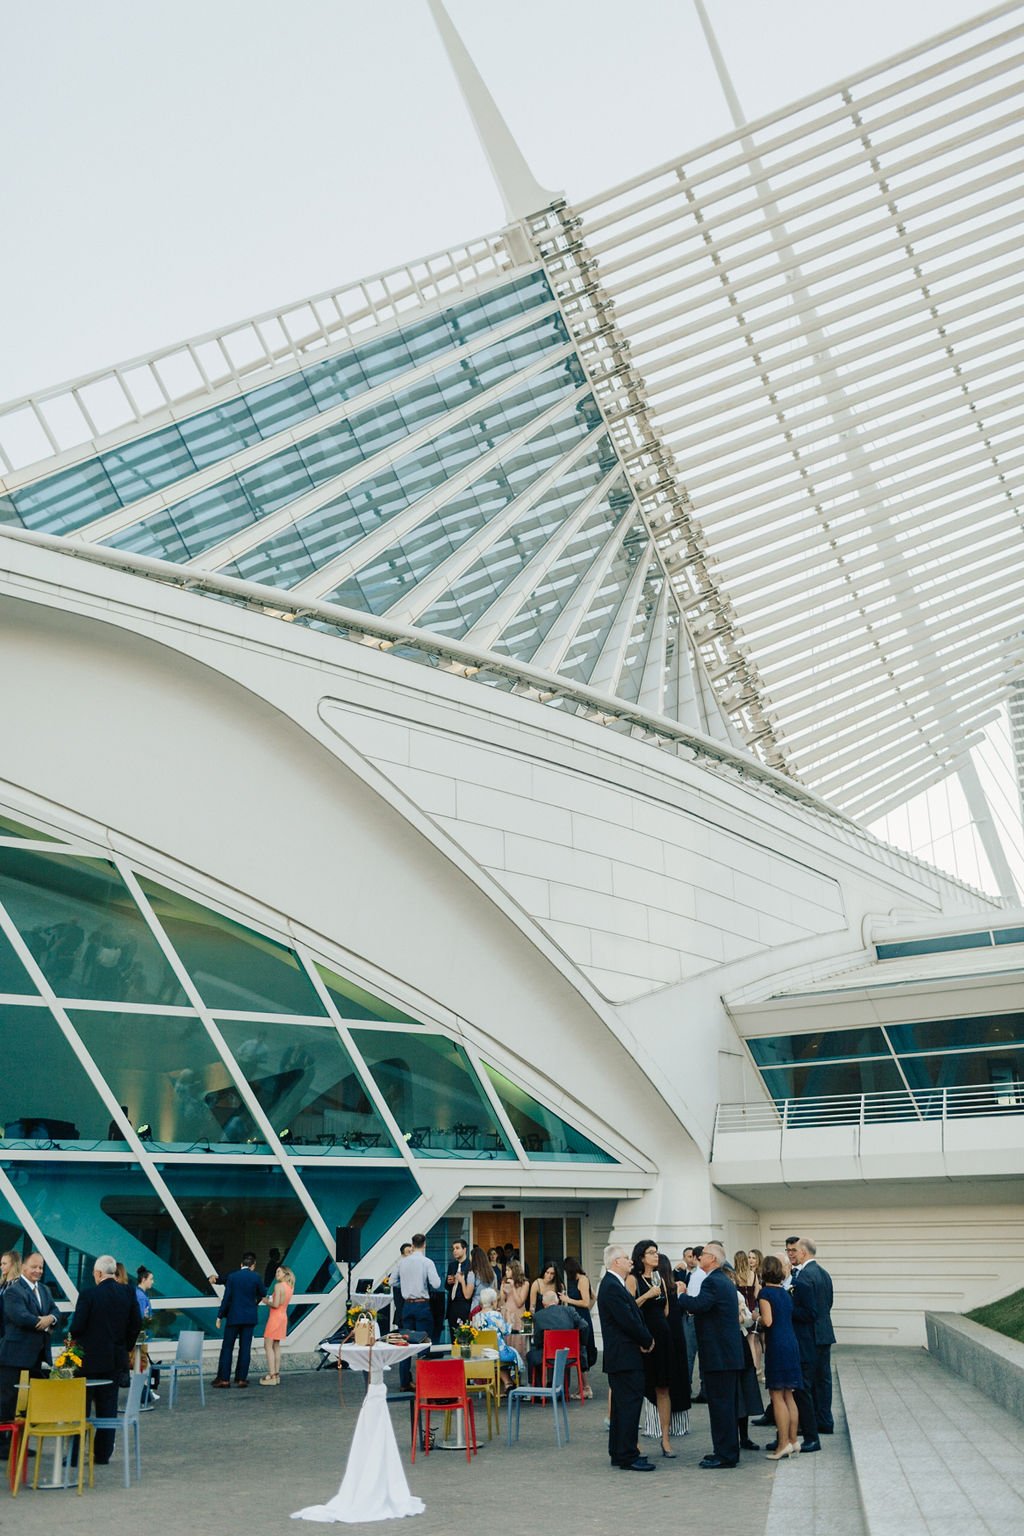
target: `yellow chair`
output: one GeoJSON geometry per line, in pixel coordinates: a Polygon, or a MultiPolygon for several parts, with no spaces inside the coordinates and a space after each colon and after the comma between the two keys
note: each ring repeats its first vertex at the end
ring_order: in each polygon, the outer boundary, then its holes
{"type": "Polygon", "coordinates": [[[487,1359],[477,1354],[478,1350],[488,1347],[477,1342],[473,1345],[471,1358],[464,1361],[467,1381],[467,1392],[471,1395],[485,1394],[486,1403],[488,1440],[492,1438],[492,1410],[497,1427],[500,1431],[500,1363],[498,1359],[487,1359]]]}
{"type": "MultiPolygon", "coordinates": [[[[93,1485],[92,1445],[86,1415],[86,1383],[84,1378],[51,1379],[32,1380],[29,1384],[27,1406],[12,1495],[17,1496],[24,1470],[29,1440],[35,1438],[38,1447],[45,1438],[79,1438],[78,1474],[78,1494],[82,1495],[86,1456],[89,1455],[89,1485],[93,1485]]],[[[41,1456],[36,1455],[32,1487],[37,1489],[41,1456]]]]}

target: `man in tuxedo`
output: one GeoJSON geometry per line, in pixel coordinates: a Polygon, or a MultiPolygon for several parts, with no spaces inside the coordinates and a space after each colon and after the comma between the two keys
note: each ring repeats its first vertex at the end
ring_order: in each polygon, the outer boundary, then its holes
{"type": "Polygon", "coordinates": [[[808,1238],[799,1238],[796,1245],[797,1260],[799,1265],[799,1281],[809,1289],[813,1297],[814,1322],[813,1327],[814,1354],[812,1376],[805,1384],[809,1387],[813,1401],[817,1434],[831,1435],[834,1430],[832,1399],[831,1345],[836,1341],[831,1316],[834,1295],[831,1275],[816,1261],[816,1244],[808,1238]]]}
{"type": "Polygon", "coordinates": [[[738,1402],[739,1378],[746,1362],[739,1322],[737,1288],[722,1271],[726,1261],[725,1249],[718,1241],[704,1244],[699,1261],[704,1277],[696,1296],[689,1290],[679,1297],[680,1308],[694,1314],[705,1390],[708,1403],[713,1452],[699,1463],[701,1470],[735,1468],[739,1462],[738,1402]]]}
{"type": "Polygon", "coordinates": [[[234,1346],[238,1341],[238,1354],[235,1379],[237,1388],[247,1388],[252,1340],[258,1316],[258,1306],[264,1295],[264,1288],[260,1277],[255,1273],[256,1255],[251,1251],[242,1255],[241,1267],[228,1275],[217,1318],[217,1329],[225,1322],[224,1337],[218,1363],[217,1376],[212,1385],[217,1388],[229,1388],[234,1346]]]}
{"type": "Polygon", "coordinates": [[[464,1240],[458,1239],[452,1243],[452,1258],[448,1266],[446,1275],[447,1305],[446,1313],[450,1331],[453,1341],[456,1327],[462,1322],[468,1322],[473,1304],[473,1291],[475,1287],[475,1274],[469,1262],[467,1245],[464,1240]]]}
{"type": "Polygon", "coordinates": [[[544,1332],[553,1330],[562,1331],[573,1329],[578,1330],[583,1324],[583,1315],[575,1306],[559,1303],[556,1291],[544,1292],[542,1297],[543,1305],[534,1318],[532,1342],[527,1354],[527,1366],[531,1371],[535,1368],[540,1371],[543,1359],[543,1342],[544,1332]]]}
{"type": "Polygon", "coordinates": [[[631,1269],[630,1250],[618,1245],[610,1245],[604,1249],[605,1274],[600,1283],[597,1299],[604,1349],[604,1369],[611,1392],[609,1455],[613,1466],[623,1470],[652,1471],[656,1468],[639,1450],[639,1424],[644,1396],[645,1377],[642,1356],[653,1349],[653,1340],[643,1320],[640,1310],[624,1282],[631,1269]]]}
{"type": "MultiPolygon", "coordinates": [[[[50,1336],[58,1321],[58,1314],[46,1285],[42,1283],[44,1260],[39,1253],[33,1252],[23,1261],[20,1277],[5,1290],[3,1313],[4,1328],[0,1349],[0,1422],[9,1422],[13,1419],[17,1401],[18,1380],[22,1370],[27,1369],[33,1378],[45,1376],[42,1366],[51,1362],[50,1336]]],[[[9,1436],[3,1435],[0,1447],[0,1459],[7,1459],[9,1452],[9,1436]]]]}
{"type": "MultiPolygon", "coordinates": [[[[87,1388],[87,1400],[97,1418],[114,1418],[118,1410],[118,1392],[121,1373],[127,1366],[141,1328],[141,1314],[134,1285],[120,1284],[116,1278],[116,1261],[111,1255],[101,1255],[96,1259],[93,1270],[94,1287],[80,1292],[68,1332],[81,1349],[86,1377],[106,1378],[108,1384],[87,1388]]],[[[109,1464],[115,1443],[115,1430],[97,1430],[95,1438],[95,1461],[97,1465],[109,1464]]]]}

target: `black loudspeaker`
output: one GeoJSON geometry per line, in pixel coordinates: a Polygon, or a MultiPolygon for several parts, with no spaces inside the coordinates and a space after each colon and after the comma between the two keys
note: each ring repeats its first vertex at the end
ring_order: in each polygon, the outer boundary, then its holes
{"type": "Polygon", "coordinates": [[[361,1249],[360,1238],[360,1228],[353,1226],[338,1226],[336,1230],[336,1262],[352,1265],[359,1262],[361,1249]]]}

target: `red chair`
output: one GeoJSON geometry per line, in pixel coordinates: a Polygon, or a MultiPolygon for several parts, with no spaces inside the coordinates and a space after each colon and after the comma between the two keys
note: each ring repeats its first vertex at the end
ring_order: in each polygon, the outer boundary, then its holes
{"type": "Polygon", "coordinates": [[[584,1402],[583,1367],[581,1358],[582,1338],[580,1330],[574,1328],[563,1330],[546,1330],[543,1334],[543,1350],[541,1376],[541,1384],[547,1384],[549,1377],[549,1366],[553,1370],[555,1354],[562,1348],[568,1351],[565,1392],[567,1400],[571,1395],[571,1380],[570,1373],[573,1367],[576,1368],[580,1402],[584,1402]]]}
{"type": "Polygon", "coordinates": [[[430,1414],[435,1411],[452,1412],[461,1411],[465,1414],[467,1462],[477,1451],[477,1444],[473,1406],[468,1394],[465,1364],[462,1358],[418,1362],[416,1373],[411,1459],[415,1463],[421,1409],[424,1413],[425,1455],[430,1452],[430,1414]]]}
{"type": "MultiPolygon", "coordinates": [[[[0,1433],[9,1433],[11,1437],[9,1453],[8,1473],[9,1483],[13,1493],[17,1475],[18,1454],[21,1434],[24,1427],[24,1413],[27,1402],[29,1375],[28,1370],[22,1370],[19,1377],[17,1402],[15,1412],[22,1416],[5,1423],[0,1423],[0,1433]]],[[[23,1468],[22,1481],[27,1483],[28,1471],[27,1465],[23,1468]]]]}

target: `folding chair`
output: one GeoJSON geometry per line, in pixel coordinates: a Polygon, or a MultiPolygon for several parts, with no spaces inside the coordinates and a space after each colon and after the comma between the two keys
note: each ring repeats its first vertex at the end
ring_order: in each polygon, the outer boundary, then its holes
{"type": "Polygon", "coordinates": [[[524,1399],[544,1398],[552,1401],[556,1442],[560,1449],[562,1445],[559,1407],[563,1416],[566,1443],[570,1437],[569,1422],[565,1392],[565,1374],[569,1351],[563,1348],[556,1353],[553,1363],[553,1375],[551,1387],[531,1386],[510,1389],[506,1401],[507,1427],[507,1444],[512,1444],[513,1406],[515,1410],[515,1439],[519,1439],[521,1404],[524,1399]]]}

